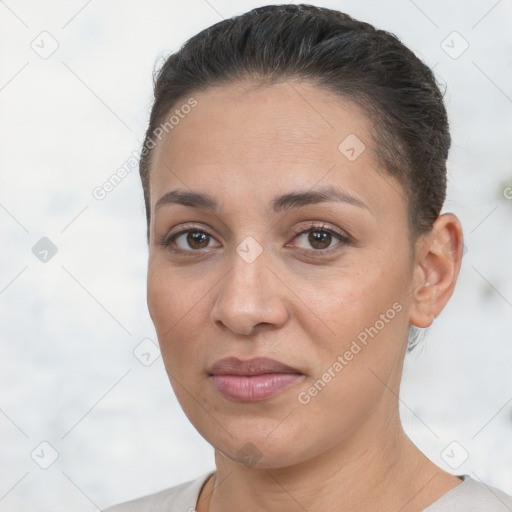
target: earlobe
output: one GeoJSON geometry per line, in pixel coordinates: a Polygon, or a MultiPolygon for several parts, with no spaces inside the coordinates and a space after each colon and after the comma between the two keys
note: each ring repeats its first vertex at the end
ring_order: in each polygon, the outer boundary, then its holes
{"type": "Polygon", "coordinates": [[[463,253],[463,236],[461,224],[456,216],[452,214],[443,214],[437,218],[431,231],[420,238],[416,245],[416,257],[411,306],[409,314],[409,323],[417,327],[425,328],[430,326],[446,305],[453,292],[459,272],[463,253]]]}

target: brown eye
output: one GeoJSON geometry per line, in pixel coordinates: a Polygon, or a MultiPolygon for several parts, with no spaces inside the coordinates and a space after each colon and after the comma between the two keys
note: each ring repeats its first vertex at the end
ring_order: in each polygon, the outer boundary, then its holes
{"type": "Polygon", "coordinates": [[[351,243],[349,237],[341,232],[335,231],[334,228],[329,228],[324,225],[312,226],[301,230],[295,231],[296,234],[294,246],[301,249],[312,253],[316,252],[321,253],[327,253],[331,250],[339,249],[351,243]]]}
{"type": "Polygon", "coordinates": [[[332,235],[325,231],[310,231],[309,233],[308,240],[312,247],[316,249],[323,249],[328,248],[332,240],[332,235]]]}
{"type": "Polygon", "coordinates": [[[209,235],[203,232],[199,231],[193,231],[188,233],[186,238],[187,242],[191,248],[196,249],[200,249],[204,248],[208,246],[209,239],[209,235]]]}
{"type": "Polygon", "coordinates": [[[171,251],[180,252],[189,252],[189,253],[210,247],[217,247],[221,246],[216,241],[213,236],[202,230],[188,228],[161,240],[159,243],[164,246],[169,248],[171,251]],[[212,241],[217,244],[213,246],[212,241]]]}

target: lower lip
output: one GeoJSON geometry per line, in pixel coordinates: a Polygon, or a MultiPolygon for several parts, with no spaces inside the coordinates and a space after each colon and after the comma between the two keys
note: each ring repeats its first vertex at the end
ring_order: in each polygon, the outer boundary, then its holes
{"type": "Polygon", "coordinates": [[[251,376],[227,375],[212,375],[214,384],[219,392],[229,399],[236,401],[247,402],[251,402],[262,401],[274,396],[293,384],[299,381],[304,377],[300,374],[280,373],[275,373],[271,374],[267,374],[251,376]]]}

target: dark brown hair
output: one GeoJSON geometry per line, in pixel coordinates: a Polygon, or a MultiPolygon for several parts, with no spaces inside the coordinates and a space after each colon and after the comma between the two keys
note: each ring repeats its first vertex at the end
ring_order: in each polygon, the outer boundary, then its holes
{"type": "Polygon", "coordinates": [[[154,137],[173,107],[196,91],[203,91],[212,86],[237,82],[274,83],[292,79],[306,80],[359,104],[365,111],[372,122],[372,133],[376,156],[380,166],[401,183],[408,197],[410,233],[417,235],[429,230],[441,211],[446,194],[446,162],[451,140],[443,98],[431,69],[392,34],[338,11],[304,4],[296,5],[285,4],[264,6],[215,24],[189,39],[177,52],[170,55],[154,78],[154,101],[140,159],[140,174],[143,186],[149,237],[150,214],[149,178],[154,137]]]}

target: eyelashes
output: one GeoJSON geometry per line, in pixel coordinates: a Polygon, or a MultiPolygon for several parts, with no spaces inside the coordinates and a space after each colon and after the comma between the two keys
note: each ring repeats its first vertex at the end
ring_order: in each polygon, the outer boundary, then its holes
{"type": "Polygon", "coordinates": [[[314,247],[312,250],[316,252],[324,252],[333,250],[333,247],[337,247],[339,245],[346,245],[350,243],[350,238],[345,234],[340,231],[327,227],[325,224],[319,225],[314,224],[304,229],[305,228],[301,228],[294,230],[295,238],[297,238],[309,233],[306,243],[313,244],[319,243],[321,247],[314,247]],[[340,242],[332,247],[330,243],[334,237],[340,242]],[[322,247],[326,240],[326,234],[329,247],[322,247]],[[311,235],[320,235],[320,237],[316,236],[311,235]]]}
{"type": "MultiPolygon", "coordinates": [[[[305,227],[297,227],[292,230],[294,237],[291,241],[300,240],[304,235],[308,235],[302,242],[305,246],[290,245],[290,241],[286,245],[287,248],[294,247],[301,253],[315,256],[325,254],[331,254],[331,252],[338,250],[352,243],[351,237],[340,230],[328,226],[323,223],[313,223],[305,227]]],[[[157,240],[158,244],[166,248],[171,252],[176,254],[193,255],[203,254],[205,250],[214,247],[221,247],[213,235],[202,227],[191,225],[187,225],[178,231],[167,235],[157,240]],[[209,243],[213,240],[217,245],[212,245],[209,243]]]]}
{"type": "Polygon", "coordinates": [[[182,248],[175,249],[171,246],[177,242],[175,241],[184,235],[187,235],[187,243],[191,241],[194,243],[199,243],[199,245],[204,242],[205,238],[206,240],[214,239],[213,235],[203,229],[195,228],[190,228],[186,229],[183,229],[176,233],[167,236],[158,242],[159,244],[169,248],[169,249],[174,250],[190,251],[197,252],[197,251],[206,248],[204,247],[184,249],[182,248]],[[199,240],[194,237],[189,235],[200,235],[199,240]]]}

